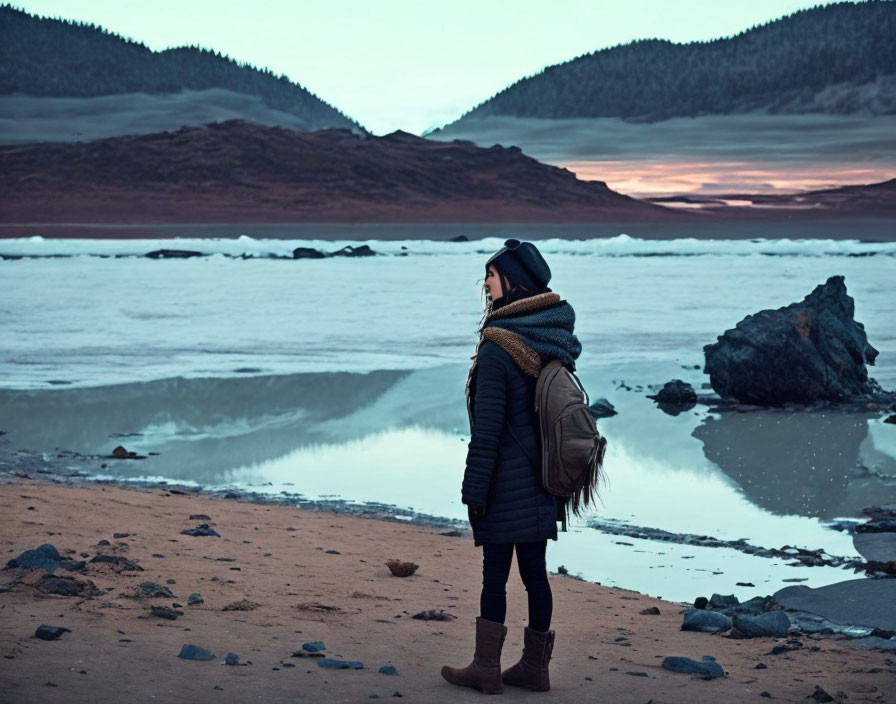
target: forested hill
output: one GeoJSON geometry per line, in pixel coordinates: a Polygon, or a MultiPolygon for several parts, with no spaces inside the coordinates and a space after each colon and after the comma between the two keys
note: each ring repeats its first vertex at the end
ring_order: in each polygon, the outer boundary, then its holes
{"type": "Polygon", "coordinates": [[[260,98],[268,107],[300,117],[313,129],[332,127],[363,130],[358,124],[302,87],[283,76],[277,77],[271,71],[239,63],[217,52],[196,47],[184,47],[155,52],[142,44],[109,32],[95,25],[33,16],[4,4],[0,9],[0,95],[21,94],[44,97],[90,97],[127,93],[171,94],[185,89],[196,90],[219,88],[260,98]]]}
{"type": "Polygon", "coordinates": [[[730,38],[681,44],[655,39],[641,40],[594,52],[548,68],[536,75],[522,79],[468,112],[463,118],[495,115],[548,118],[622,117],[654,121],[680,116],[739,113],[755,110],[784,113],[849,113],[896,114],[896,2],[873,1],[812,7],[750,29],[730,38]]]}

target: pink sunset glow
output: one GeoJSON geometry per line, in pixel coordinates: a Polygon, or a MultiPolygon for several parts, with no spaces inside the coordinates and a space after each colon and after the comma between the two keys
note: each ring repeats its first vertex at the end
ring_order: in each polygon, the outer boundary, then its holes
{"type": "Polygon", "coordinates": [[[553,162],[558,166],[564,167],[575,173],[582,180],[603,180],[613,190],[640,198],[678,194],[711,195],[730,193],[782,194],[838,187],[847,184],[869,184],[896,178],[896,167],[880,164],[867,167],[837,165],[797,166],[775,165],[774,168],[744,161],[680,161],[676,162],[639,160],[615,161],[610,160],[590,161],[553,162]]]}

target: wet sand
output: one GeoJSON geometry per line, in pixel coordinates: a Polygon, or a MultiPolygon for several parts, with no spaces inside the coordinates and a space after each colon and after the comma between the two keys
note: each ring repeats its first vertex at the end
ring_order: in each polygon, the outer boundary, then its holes
{"type": "MultiPolygon", "coordinates": [[[[466,532],[460,537],[443,536],[438,528],[179,493],[156,487],[128,489],[99,485],[76,487],[7,475],[0,487],[0,533],[6,562],[26,550],[51,542],[64,557],[88,560],[84,572],[55,571],[93,581],[101,595],[90,598],[41,594],[34,586],[44,570],[4,570],[0,584],[13,586],[0,594],[0,693],[9,702],[151,701],[184,702],[267,700],[355,701],[396,696],[424,702],[474,701],[483,695],[449,685],[438,675],[441,664],[467,665],[473,652],[473,622],[477,614],[481,555],[466,532]],[[331,670],[318,666],[316,658],[292,656],[308,641],[324,641],[326,657],[363,662],[364,669],[331,670]],[[394,578],[383,563],[392,557],[421,565],[411,578],[394,578]],[[112,564],[89,562],[97,553],[125,557],[144,570],[119,572],[112,564]],[[176,657],[185,643],[207,648],[218,657],[205,663],[176,657]],[[139,584],[150,581],[169,588],[173,598],[134,598],[139,584]],[[58,641],[40,641],[33,634],[41,624],[70,628],[58,641]],[[457,618],[447,621],[415,620],[413,614],[438,608],[457,618]],[[221,537],[192,537],[179,532],[207,522],[221,537]],[[183,614],[173,621],[150,615],[151,606],[173,606],[183,614]],[[223,610],[226,605],[243,600],[259,604],[251,610],[223,610]],[[235,652],[243,666],[224,666],[226,653],[235,652]],[[187,606],[188,595],[199,592],[205,603],[187,606]],[[377,672],[382,665],[394,665],[397,677],[377,672]]],[[[784,639],[741,639],[679,630],[686,606],[560,576],[552,576],[556,643],[551,667],[552,691],[543,697],[554,701],[673,702],[756,702],[763,691],[778,700],[803,701],[819,686],[836,699],[841,691],[852,702],[887,702],[896,671],[894,653],[857,651],[835,637],[801,635],[804,648],[772,656],[769,652],[784,639]],[[699,658],[714,655],[727,674],[711,682],[660,668],[665,656],[699,658]],[[655,605],[660,615],[639,613],[655,605]]],[[[501,665],[512,665],[520,652],[526,613],[525,592],[514,567],[508,586],[508,634],[501,665]]],[[[529,697],[529,692],[506,687],[504,697],[529,697]]]]}

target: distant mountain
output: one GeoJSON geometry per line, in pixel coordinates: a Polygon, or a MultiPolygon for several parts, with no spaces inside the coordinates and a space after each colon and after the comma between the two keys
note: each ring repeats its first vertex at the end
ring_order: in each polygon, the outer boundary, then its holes
{"type": "Polygon", "coordinates": [[[381,137],[359,135],[343,129],[302,132],[239,121],[150,135],[118,137],[78,143],[46,143],[0,148],[0,223],[147,223],[298,222],[522,222],[679,221],[684,214],[613,192],[601,181],[581,181],[569,170],[541,164],[514,147],[479,148],[468,142],[437,142],[400,132],[381,137]]]}
{"type": "Polygon", "coordinates": [[[895,218],[896,214],[896,178],[883,182],[861,185],[853,185],[787,194],[769,194],[731,193],[716,195],[710,197],[683,195],[657,197],[646,199],[653,203],[697,207],[703,212],[729,217],[748,218],[764,218],[772,211],[793,215],[806,214],[816,216],[895,218]]]}
{"type": "Polygon", "coordinates": [[[466,113],[448,128],[472,119],[499,116],[549,118],[581,118],[614,117],[650,121],[710,114],[729,114],[763,110],[773,113],[845,113],[896,114],[896,1],[871,1],[818,6],[757,26],[728,38],[682,44],[656,39],[640,40],[587,54],[548,68],[536,75],[522,79],[466,113]]]}
{"type": "MultiPolygon", "coordinates": [[[[218,89],[213,98],[224,97],[226,116],[234,118],[233,106],[244,103],[238,96],[254,97],[257,103],[269,109],[266,122],[276,121],[275,111],[281,113],[280,120],[291,120],[290,126],[311,130],[332,127],[363,131],[360,125],[285,76],[276,77],[271,71],[239,63],[214,51],[193,47],[183,47],[155,52],[140,43],[119,36],[93,25],[33,16],[4,4],[0,9],[0,96],[94,99],[103,96],[143,93],[159,96],[218,89]]],[[[195,123],[195,107],[169,101],[153,104],[153,110],[169,112],[168,128],[195,123]]],[[[214,111],[198,116],[203,121],[213,121],[214,111]]]]}

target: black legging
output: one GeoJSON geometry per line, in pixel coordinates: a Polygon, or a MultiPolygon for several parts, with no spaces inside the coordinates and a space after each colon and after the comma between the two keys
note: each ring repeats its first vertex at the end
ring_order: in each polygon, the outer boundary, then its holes
{"type": "MultiPolygon", "coordinates": [[[[547,540],[515,544],[519,572],[528,594],[529,627],[536,631],[545,632],[549,631],[552,614],[552,594],[547,576],[545,557],[547,540]]],[[[514,548],[514,543],[495,544],[483,543],[483,584],[480,601],[480,616],[485,619],[503,624],[506,616],[506,584],[509,574],[514,548]]]]}

